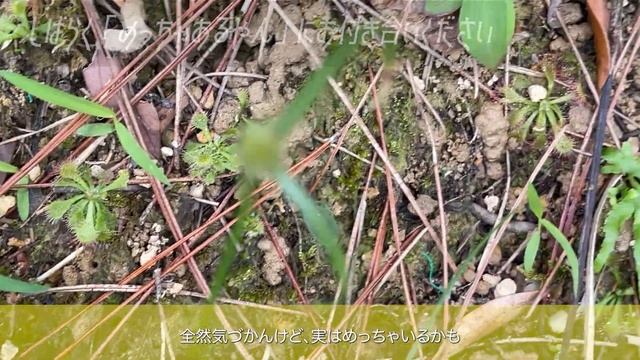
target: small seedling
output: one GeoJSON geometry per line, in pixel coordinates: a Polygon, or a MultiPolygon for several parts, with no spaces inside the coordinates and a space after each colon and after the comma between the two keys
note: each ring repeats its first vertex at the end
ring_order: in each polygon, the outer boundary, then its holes
{"type": "Polygon", "coordinates": [[[65,218],[69,226],[79,240],[84,243],[89,243],[101,240],[107,240],[112,233],[115,225],[115,216],[106,203],[110,192],[120,190],[126,187],[129,179],[127,171],[121,171],[113,182],[94,184],[88,173],[71,162],[61,166],[56,186],[68,187],[81,193],[66,199],[53,201],[46,209],[51,220],[58,221],[65,218]]]}
{"type": "Polygon", "coordinates": [[[601,272],[613,252],[617,240],[624,225],[628,221],[632,221],[632,231],[634,242],[633,253],[636,269],[636,273],[640,275],[640,248],[638,244],[640,238],[640,156],[634,153],[630,142],[625,142],[620,149],[605,149],[602,157],[606,164],[602,168],[602,174],[618,174],[624,176],[618,185],[608,190],[608,197],[611,208],[606,216],[604,223],[604,238],[594,263],[595,272],[601,272]]]}
{"type": "Polygon", "coordinates": [[[200,178],[204,183],[209,184],[214,182],[219,174],[225,171],[238,171],[238,162],[235,154],[232,150],[232,146],[228,144],[225,136],[214,134],[208,129],[208,120],[206,114],[198,113],[192,117],[192,125],[200,131],[197,135],[200,143],[192,142],[186,144],[183,156],[184,161],[189,165],[189,171],[192,176],[200,178]]]}
{"type": "MultiPolygon", "coordinates": [[[[545,67],[545,73],[547,80],[547,88],[540,85],[531,85],[528,90],[529,99],[520,95],[513,89],[508,87],[504,89],[504,101],[509,104],[518,104],[520,107],[512,113],[511,121],[514,125],[519,126],[519,134],[522,140],[526,138],[531,128],[537,142],[542,144],[546,141],[548,125],[556,135],[564,124],[564,118],[560,105],[568,101],[572,98],[571,94],[564,95],[559,97],[552,97],[554,86],[555,76],[553,70],[545,67]]],[[[562,139],[561,144],[557,149],[559,152],[571,150],[572,146],[567,144],[565,139],[562,139]]]]}
{"type": "Polygon", "coordinates": [[[529,274],[533,273],[533,265],[539,249],[541,234],[543,228],[552,236],[564,251],[571,271],[574,295],[577,295],[579,269],[577,256],[571,245],[563,233],[552,223],[543,217],[544,209],[543,203],[533,185],[529,185],[527,190],[528,204],[530,209],[536,217],[538,221],[537,229],[532,233],[525,250],[524,259],[524,272],[529,274]]]}
{"type": "Polygon", "coordinates": [[[0,48],[5,50],[13,41],[20,41],[28,37],[31,31],[30,23],[27,17],[27,0],[12,0],[5,10],[0,16],[0,48]]]}

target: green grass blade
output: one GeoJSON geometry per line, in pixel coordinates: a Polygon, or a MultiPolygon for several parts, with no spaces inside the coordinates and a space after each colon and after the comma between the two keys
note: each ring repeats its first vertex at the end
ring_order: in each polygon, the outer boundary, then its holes
{"type": "Polygon", "coordinates": [[[0,275],[0,291],[11,292],[19,293],[32,294],[40,293],[45,291],[49,288],[43,285],[30,283],[14,279],[6,276],[0,275]]]}
{"type": "Polygon", "coordinates": [[[537,229],[532,233],[528,243],[525,249],[524,258],[524,271],[529,274],[533,272],[533,265],[539,249],[540,240],[541,236],[540,230],[540,224],[537,229]]]}
{"type": "Polygon", "coordinates": [[[529,207],[534,214],[538,219],[542,219],[543,212],[544,206],[543,208],[542,202],[533,184],[530,184],[527,189],[527,193],[528,203],[529,207]]]}
{"type": "Polygon", "coordinates": [[[115,131],[113,124],[109,123],[90,123],[92,124],[87,124],[79,128],[76,132],[77,135],[87,137],[97,137],[106,135],[110,134],[115,131]]]}
{"type": "Polygon", "coordinates": [[[6,162],[0,161],[0,172],[7,173],[14,173],[18,171],[20,169],[19,168],[11,164],[6,162]]]}
{"type": "MultiPolygon", "coordinates": [[[[28,219],[29,215],[30,202],[29,195],[29,189],[25,188],[19,188],[16,192],[16,204],[19,216],[22,221],[26,221],[28,219]]],[[[25,185],[29,183],[28,178],[24,177],[16,183],[19,185],[25,185]]]]}
{"type": "Polygon", "coordinates": [[[96,103],[74,95],[68,94],[62,91],[11,71],[4,70],[0,72],[0,76],[13,85],[30,94],[40,99],[55,105],[81,113],[104,118],[115,118],[115,114],[111,109],[96,103]]]}
{"type": "Polygon", "coordinates": [[[495,68],[503,60],[512,39],[515,27],[515,13],[513,0],[487,0],[481,1],[471,0],[462,2],[459,19],[459,30],[462,41],[469,53],[482,64],[491,68],[495,68]]]}
{"type": "Polygon", "coordinates": [[[634,214],[633,231],[633,240],[634,238],[633,252],[636,274],[638,285],[640,290],[640,210],[636,210],[634,214]]]}
{"type": "Polygon", "coordinates": [[[144,150],[125,126],[119,122],[115,122],[115,130],[118,138],[124,150],[139,166],[149,174],[166,185],[170,184],[169,180],[162,169],[156,165],[146,151],[144,150]]]}
{"type": "Polygon", "coordinates": [[[568,265],[569,265],[572,277],[574,295],[577,296],[578,289],[579,273],[579,266],[577,257],[575,252],[571,245],[567,239],[561,231],[552,223],[545,219],[541,219],[540,222],[543,227],[550,233],[563,250],[565,252],[568,265]]]}
{"type": "Polygon", "coordinates": [[[460,8],[462,4],[462,0],[427,0],[425,3],[425,10],[428,14],[433,15],[438,15],[451,13],[460,8]]]}
{"type": "Polygon", "coordinates": [[[338,241],[338,233],[337,226],[333,217],[327,210],[317,205],[300,185],[284,173],[279,173],[276,178],[285,195],[298,207],[308,228],[317,240],[324,248],[329,258],[330,263],[333,269],[342,281],[345,277],[345,269],[344,265],[345,261],[343,252],[338,241]]]}
{"type": "Polygon", "coordinates": [[[603,229],[605,235],[598,253],[595,259],[594,266],[594,270],[599,273],[603,268],[613,251],[622,226],[624,222],[632,217],[634,210],[633,204],[629,201],[622,200],[622,201],[613,206],[605,218],[603,229]]]}

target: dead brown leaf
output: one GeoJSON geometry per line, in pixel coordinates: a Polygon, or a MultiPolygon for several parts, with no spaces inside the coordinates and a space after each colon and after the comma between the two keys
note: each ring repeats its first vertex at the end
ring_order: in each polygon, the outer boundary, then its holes
{"type": "MultiPolygon", "coordinates": [[[[85,82],[87,88],[92,97],[97,96],[105,85],[121,70],[119,63],[116,59],[108,58],[102,51],[96,51],[93,56],[92,62],[83,70],[83,75],[85,82]]],[[[106,105],[115,108],[118,106],[117,98],[118,94],[109,100],[106,105]]]]}
{"type": "Polygon", "coordinates": [[[155,106],[151,103],[145,101],[141,101],[136,106],[137,113],[140,121],[139,123],[142,139],[148,150],[151,155],[159,159],[161,155],[161,140],[162,128],[158,112],[155,106]]]}
{"type": "Polygon", "coordinates": [[[450,357],[466,349],[473,343],[497,330],[517,317],[525,310],[537,294],[537,290],[530,292],[524,292],[502,297],[488,302],[482,305],[478,308],[465,315],[456,327],[460,340],[457,344],[445,343],[439,350],[434,358],[439,359],[450,357]]]}
{"type": "Polygon", "coordinates": [[[610,70],[611,62],[610,45],[608,36],[609,22],[610,14],[605,0],[587,0],[587,7],[589,16],[589,20],[594,34],[594,43],[596,51],[597,75],[597,83],[598,89],[601,89],[607,78],[610,70]]]}

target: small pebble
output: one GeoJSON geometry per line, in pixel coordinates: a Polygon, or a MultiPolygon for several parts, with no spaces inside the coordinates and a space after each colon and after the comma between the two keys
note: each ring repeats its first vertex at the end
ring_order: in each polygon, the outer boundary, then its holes
{"type": "Polygon", "coordinates": [[[500,282],[501,278],[502,277],[494,275],[488,274],[484,274],[482,277],[483,280],[488,283],[491,287],[492,288],[496,286],[500,282]]]}
{"type": "Polygon", "coordinates": [[[547,97],[547,89],[544,87],[540,85],[534,85],[536,84],[529,86],[528,91],[529,97],[531,101],[535,102],[539,102],[547,97]]]}
{"type": "Polygon", "coordinates": [[[155,246],[150,246],[150,247],[147,251],[143,252],[140,256],[140,265],[143,265],[152,260],[156,255],[159,250],[159,248],[155,246]]]}
{"type": "Polygon", "coordinates": [[[192,197],[200,199],[203,198],[204,194],[205,187],[204,184],[198,183],[199,184],[195,184],[190,187],[189,193],[192,197]]]}
{"type": "Polygon", "coordinates": [[[164,157],[172,157],[174,154],[174,150],[170,148],[165,146],[166,147],[161,147],[161,152],[164,157]]]}
{"type": "MultiPolygon", "coordinates": [[[[425,215],[429,215],[433,213],[436,209],[438,205],[438,202],[427,195],[419,195],[416,199],[417,204],[420,209],[425,215]]],[[[411,203],[410,205],[409,203],[408,210],[411,214],[416,215],[418,214],[411,203]]]]}
{"type": "Polygon", "coordinates": [[[172,283],[170,287],[167,289],[170,294],[175,295],[179,294],[183,289],[184,287],[184,285],[179,283],[172,283]]]}
{"type": "Polygon", "coordinates": [[[105,173],[107,171],[100,166],[98,165],[92,165],[90,168],[90,172],[92,177],[98,179],[99,179],[103,178],[105,173]]]}
{"type": "Polygon", "coordinates": [[[494,290],[494,294],[495,298],[498,298],[506,296],[515,294],[517,289],[517,286],[515,282],[511,279],[508,278],[503,280],[496,286],[494,290]]]}
{"type": "Polygon", "coordinates": [[[151,230],[156,233],[160,233],[162,230],[163,229],[161,224],[155,223],[151,226],[151,230]]]}
{"type": "Polygon", "coordinates": [[[488,261],[490,265],[499,265],[501,261],[502,257],[501,248],[498,246],[496,246],[488,261]]]}
{"type": "Polygon", "coordinates": [[[490,284],[483,280],[480,280],[476,289],[476,293],[482,296],[484,296],[488,295],[491,288],[492,288],[491,284],[490,284]]]}
{"type": "Polygon", "coordinates": [[[476,275],[475,271],[471,270],[472,269],[467,269],[465,273],[464,272],[463,277],[468,283],[473,282],[474,279],[476,275]]]}
{"type": "Polygon", "coordinates": [[[484,198],[484,202],[486,206],[486,208],[489,212],[494,213],[500,203],[500,201],[499,197],[494,195],[489,195],[491,196],[487,196],[484,198]]]}
{"type": "Polygon", "coordinates": [[[337,169],[332,172],[332,176],[335,178],[339,178],[341,175],[341,170],[339,169],[337,169]]]}
{"type": "Polygon", "coordinates": [[[31,169],[28,173],[28,177],[32,182],[37,180],[40,177],[41,173],[41,169],[39,165],[36,165],[35,167],[31,169]]]}

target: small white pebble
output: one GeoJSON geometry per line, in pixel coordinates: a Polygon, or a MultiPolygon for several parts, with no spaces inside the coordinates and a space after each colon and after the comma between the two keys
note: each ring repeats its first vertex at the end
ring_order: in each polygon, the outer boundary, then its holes
{"type": "Polygon", "coordinates": [[[490,265],[494,265],[495,266],[500,265],[501,259],[502,259],[502,255],[500,246],[496,246],[488,261],[490,265]]]}
{"type": "Polygon", "coordinates": [[[152,231],[156,233],[160,233],[162,230],[162,225],[158,223],[153,223],[151,227],[152,231]]]}
{"type": "Polygon", "coordinates": [[[184,287],[184,285],[179,283],[172,283],[167,289],[170,294],[175,295],[179,294],[183,289],[184,287]]]}
{"type": "Polygon", "coordinates": [[[204,194],[205,187],[204,184],[198,183],[199,184],[194,184],[194,185],[190,187],[190,189],[189,193],[192,197],[200,199],[203,198],[204,194]]]}
{"type": "Polygon", "coordinates": [[[547,97],[547,89],[544,87],[540,85],[532,85],[528,87],[528,92],[530,100],[534,102],[539,102],[547,97]]]}
{"type": "Polygon", "coordinates": [[[144,252],[140,255],[140,265],[143,265],[152,260],[156,255],[160,249],[158,247],[154,246],[150,246],[148,250],[144,252]]]}
{"type": "Polygon", "coordinates": [[[169,147],[162,147],[161,150],[162,155],[165,157],[172,157],[174,154],[174,150],[169,147]]]}
{"type": "Polygon", "coordinates": [[[160,236],[158,235],[154,235],[150,236],[148,241],[150,245],[159,245],[160,243],[160,236]]]}
{"type": "Polygon", "coordinates": [[[484,202],[486,206],[486,208],[489,212],[494,213],[500,203],[500,198],[494,195],[489,195],[484,198],[484,202]]]}
{"type": "Polygon", "coordinates": [[[90,172],[92,177],[98,179],[102,178],[106,171],[105,169],[98,165],[92,165],[90,168],[90,172]]]}
{"type": "Polygon", "coordinates": [[[482,279],[489,284],[492,288],[496,286],[500,281],[501,280],[500,276],[493,275],[489,274],[483,274],[482,279]]]}
{"type": "Polygon", "coordinates": [[[334,178],[337,178],[341,176],[341,172],[340,169],[337,169],[333,171],[332,174],[334,178]]]}
{"type": "Polygon", "coordinates": [[[554,333],[562,333],[565,331],[568,315],[566,311],[558,311],[549,317],[549,326],[554,333]]]}
{"type": "Polygon", "coordinates": [[[470,283],[474,281],[476,275],[475,271],[471,269],[467,269],[463,275],[464,280],[470,283]]]}
{"type": "Polygon", "coordinates": [[[264,240],[259,241],[257,245],[257,247],[263,251],[267,252],[273,250],[273,245],[271,241],[267,239],[262,239],[264,240]]]}
{"type": "Polygon", "coordinates": [[[36,165],[35,167],[31,169],[28,173],[28,177],[32,182],[37,180],[40,177],[41,173],[41,169],[39,165],[36,165]]]}
{"type": "Polygon", "coordinates": [[[514,294],[516,293],[517,287],[516,282],[511,279],[508,278],[503,280],[496,286],[494,290],[494,294],[495,298],[498,298],[514,294]]]}

